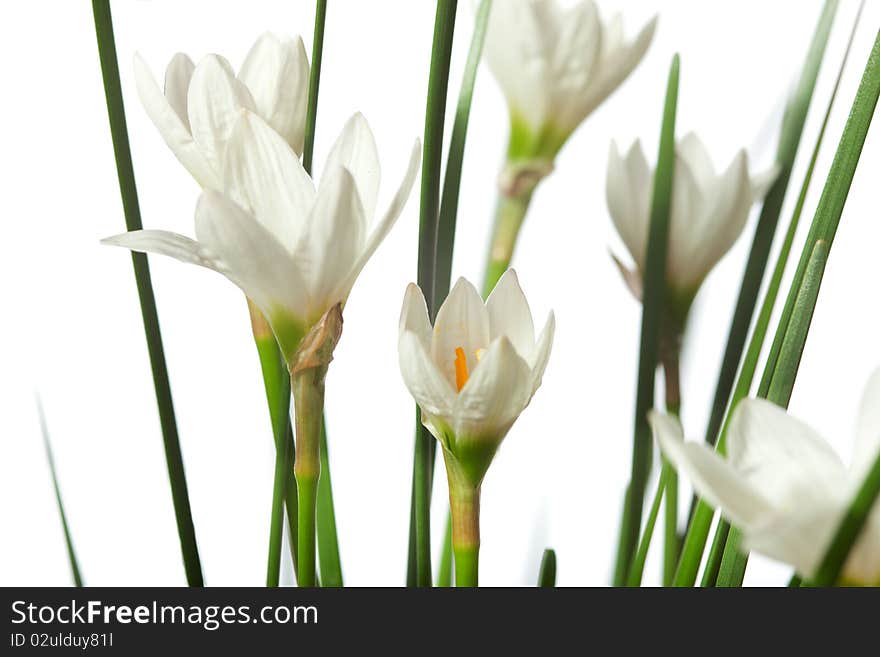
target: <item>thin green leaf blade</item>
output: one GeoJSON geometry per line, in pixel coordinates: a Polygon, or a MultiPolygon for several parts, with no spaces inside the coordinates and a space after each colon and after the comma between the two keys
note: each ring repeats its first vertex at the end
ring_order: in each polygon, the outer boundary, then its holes
{"type": "MultiPolygon", "coordinates": [[[[193,521],[161,334],[148,262],[145,255],[135,252],[131,254],[148,349],[158,409],[177,528],[187,581],[190,586],[203,586],[203,577],[193,521]]],[[[93,0],[93,12],[102,74],[120,189],[127,230],[141,230],[142,225],[127,130],[109,0],[93,0]]]]}
{"type": "Polygon", "coordinates": [[[310,73],[303,157],[303,166],[307,173],[311,174],[316,127],[317,112],[322,60],[324,33],[326,20],[327,0],[316,0],[316,5],[310,73]]]}
{"type": "Polygon", "coordinates": [[[626,582],[628,572],[638,541],[647,480],[650,475],[653,445],[647,415],[654,405],[654,386],[659,353],[660,330],[666,292],[666,263],[668,247],[669,223],[675,155],[675,129],[680,67],[680,58],[676,53],[670,68],[665,100],[657,168],[655,174],[649,234],[645,263],[643,304],[631,479],[624,516],[627,522],[622,526],[614,579],[615,586],[621,586],[626,582]]]}
{"type": "Polygon", "coordinates": [[[317,514],[317,529],[319,562],[322,587],[343,587],[343,579],[334,506],[327,444],[326,419],[322,425],[320,456],[321,462],[321,475],[318,481],[317,514]]]}
{"type": "Polygon", "coordinates": [[[72,578],[76,587],[83,587],[83,581],[73,542],[72,535],[63,502],[47,423],[41,399],[37,394],[36,401],[39,422],[46,456],[50,471],[54,493],[62,526],[72,578]]]}
{"type": "Polygon", "coordinates": [[[556,579],[557,563],[556,554],[553,549],[547,548],[543,554],[539,572],[538,583],[538,588],[554,588],[556,585],[556,579]]]}

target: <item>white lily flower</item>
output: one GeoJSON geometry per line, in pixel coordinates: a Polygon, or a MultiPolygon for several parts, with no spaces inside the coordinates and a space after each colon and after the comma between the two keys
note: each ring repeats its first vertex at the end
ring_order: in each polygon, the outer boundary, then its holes
{"type": "Polygon", "coordinates": [[[633,40],[625,40],[622,17],[618,15],[603,23],[593,0],[582,0],[569,8],[563,8],[557,0],[495,0],[491,10],[485,46],[489,65],[505,94],[510,109],[514,136],[511,140],[512,155],[534,158],[543,157],[551,161],[570,133],[627,78],[643,57],[652,39],[656,25],[656,18],[645,25],[633,40]]]}
{"type": "Polygon", "coordinates": [[[383,217],[368,235],[368,228],[374,214],[380,179],[379,159],[373,135],[364,117],[357,113],[347,123],[331,151],[317,189],[292,148],[271,126],[253,112],[240,109],[224,154],[223,182],[226,195],[208,189],[201,195],[195,215],[195,239],[162,230],[136,230],[103,240],[107,244],[122,246],[136,251],[158,253],[215,270],[237,285],[268,319],[286,357],[291,358],[305,332],[338,302],[344,304],[360,271],[395,223],[406,202],[416,176],[420,159],[420,143],[416,140],[405,176],[383,217]]]}
{"type": "MultiPolygon", "coordinates": [[[[685,315],[702,282],[711,270],[735,243],[745,227],[752,205],[763,198],[777,176],[777,166],[761,174],[750,176],[746,151],[740,150],[723,173],[717,174],[703,142],[692,132],[677,142],[669,232],[669,248],[667,256],[667,284],[680,316],[685,315]]],[[[615,258],[627,283],[637,298],[642,297],[642,273],[644,269],[650,223],[650,210],[654,173],[648,164],[639,141],[622,157],[615,142],[611,144],[606,183],[607,204],[614,224],[635,263],[635,270],[629,270],[615,258]]]]}
{"type": "Polygon", "coordinates": [[[463,468],[472,485],[478,485],[502,440],[539,387],[551,350],[555,328],[554,314],[550,313],[540,337],[536,340],[532,315],[513,269],[504,274],[486,302],[468,281],[459,279],[438,312],[432,330],[424,297],[418,285],[410,284],[407,289],[400,318],[399,359],[403,380],[422,410],[422,422],[463,468]]]}
{"type": "MultiPolygon", "coordinates": [[[[678,470],[689,477],[698,493],[743,531],[745,548],[791,565],[806,579],[814,575],[842,520],[880,449],[880,374],[879,370],[869,382],[862,401],[854,453],[850,467],[846,468],[825,440],[809,427],[770,402],[755,399],[743,400],[735,411],[728,431],[726,460],[705,444],[684,442],[679,421],[654,412],[650,415],[654,435],[662,451],[678,470]]],[[[842,581],[850,584],[880,585],[880,505],[875,505],[844,566],[842,581]]]]}
{"type": "Polygon", "coordinates": [[[219,55],[207,55],[195,66],[187,54],[177,53],[166,68],[164,93],[160,89],[144,60],[137,54],[134,60],[135,83],[143,106],[174,154],[203,188],[222,189],[224,152],[242,108],[254,111],[282,136],[298,155],[303,149],[309,78],[308,58],[301,38],[282,40],[267,32],[259,38],[249,52],[237,76],[228,61],[219,55]]]}

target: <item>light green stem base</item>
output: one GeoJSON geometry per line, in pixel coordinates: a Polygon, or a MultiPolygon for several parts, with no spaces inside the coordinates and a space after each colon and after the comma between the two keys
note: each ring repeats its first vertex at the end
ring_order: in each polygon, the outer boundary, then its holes
{"type": "Polygon", "coordinates": [[[298,495],[298,581],[300,587],[312,587],[317,585],[316,572],[316,526],[318,481],[320,476],[320,450],[324,397],[323,373],[312,368],[291,376],[291,385],[295,404],[296,454],[294,471],[298,495]]]}
{"type": "Polygon", "coordinates": [[[508,196],[503,194],[499,196],[490,248],[488,256],[483,286],[483,294],[484,298],[488,297],[500,278],[509,267],[511,262],[521,228],[526,216],[533,192],[534,187],[516,196],[508,196]]]}

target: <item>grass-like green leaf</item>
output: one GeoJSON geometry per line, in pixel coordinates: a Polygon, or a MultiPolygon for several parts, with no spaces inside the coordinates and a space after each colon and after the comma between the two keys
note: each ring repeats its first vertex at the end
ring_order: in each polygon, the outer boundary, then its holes
{"type": "Polygon", "coordinates": [[[817,80],[839,3],[839,0],[826,0],[815,31],[798,84],[786,106],[775,161],[779,169],[779,175],[764,200],[743,277],[729,333],[705,438],[707,442],[714,445],[717,441],[746,341],[788,186],[817,80]]]}
{"type": "Polygon", "coordinates": [[[553,549],[548,548],[544,550],[540,567],[538,581],[538,587],[543,588],[554,588],[556,585],[556,577],[557,563],[556,554],[553,549]]]}
{"type": "MultiPolygon", "coordinates": [[[[172,398],[156,306],[147,257],[135,252],[131,254],[145,332],[159,414],[175,516],[187,580],[189,586],[203,586],[203,580],[172,398]]],[[[137,192],[129,144],[109,0],[92,0],[98,48],[120,190],[127,229],[131,231],[142,228],[137,192]]]]}
{"type": "MultiPolygon", "coordinates": [[[[444,126],[450,64],[457,0],[437,0],[427,97],[422,166],[417,282],[425,295],[429,313],[432,319],[437,311],[436,289],[438,229],[440,216],[440,187],[444,126]]],[[[435,453],[435,440],[421,424],[417,408],[416,433],[413,473],[413,491],[410,532],[410,554],[413,558],[408,565],[407,585],[431,586],[430,523],[430,503],[435,453]]]]}
{"type": "Polygon", "coordinates": [[[321,586],[328,587],[343,587],[343,580],[333,497],[327,445],[326,418],[322,426],[320,454],[321,464],[321,475],[318,481],[317,514],[317,531],[321,586]]]}
{"type": "Polygon", "coordinates": [[[303,154],[303,168],[311,174],[314,148],[319,90],[322,60],[324,33],[326,18],[327,0],[316,0],[316,7],[311,61],[304,147],[303,154]]]}
{"type": "MultiPolygon", "coordinates": [[[[787,265],[815,168],[849,55],[861,12],[861,8],[853,24],[846,50],[840,64],[834,87],[828,101],[820,130],[817,137],[793,213],[764,298],[728,408],[727,421],[734,407],[749,394],[787,265]]],[[[694,507],[674,583],[678,586],[690,586],[694,584],[710,529],[714,511],[708,504],[701,500],[694,507]]],[[[715,586],[730,529],[729,524],[722,518],[718,524],[702,582],[702,586],[715,586]]],[[[818,42],[827,41],[825,22],[832,20],[826,10],[821,17],[814,35],[810,53],[816,52],[818,42]]],[[[724,453],[727,423],[725,420],[716,447],[720,453],[724,453]]],[[[812,57],[808,55],[807,68],[813,66],[812,57]]]]}
{"type": "Polygon", "coordinates": [[[40,396],[36,395],[36,402],[39,422],[47,460],[50,470],[55,497],[61,521],[72,578],[76,587],[83,587],[81,572],[76,555],[69,525],[63,502],[53,453],[46,419],[40,396]]]}
{"type": "Polygon", "coordinates": [[[630,568],[626,584],[630,587],[637,587],[641,584],[645,563],[652,539],[662,499],[667,488],[668,479],[673,470],[665,461],[658,482],[657,488],[649,512],[639,545],[630,568]]]}
{"type": "Polygon", "coordinates": [[[675,126],[679,81],[680,59],[676,53],[670,68],[665,100],[657,167],[654,182],[649,233],[645,263],[643,304],[631,479],[626,499],[614,578],[615,586],[625,584],[638,541],[646,484],[651,471],[652,441],[647,415],[654,405],[654,387],[657,368],[661,325],[666,293],[666,264],[668,245],[669,224],[675,156],[675,126]]]}

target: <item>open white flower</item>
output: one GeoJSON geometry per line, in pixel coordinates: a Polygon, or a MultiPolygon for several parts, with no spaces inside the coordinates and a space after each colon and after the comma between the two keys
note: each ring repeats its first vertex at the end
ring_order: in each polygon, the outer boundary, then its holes
{"type": "MultiPolygon", "coordinates": [[[[668,416],[652,413],[651,420],[655,437],[663,452],[679,471],[689,477],[698,493],[743,531],[746,548],[792,565],[805,579],[814,575],[834,535],[880,449],[880,374],[879,370],[872,378],[863,397],[852,464],[847,469],[824,439],[809,427],[769,402],[762,400],[744,400],[736,409],[728,431],[726,460],[703,443],[684,443],[680,424],[668,416]]],[[[880,585],[880,505],[875,505],[861,534],[849,555],[842,574],[842,581],[853,584],[880,585]]]]}
{"type": "MultiPolygon", "coordinates": [[[[736,241],[745,227],[752,204],[763,198],[779,172],[776,167],[761,174],[750,176],[746,151],[740,150],[723,173],[717,174],[703,142],[692,132],[677,142],[669,232],[669,248],[667,256],[667,282],[671,297],[685,315],[704,278],[736,241]]],[[[611,144],[606,183],[607,204],[613,221],[635,264],[632,272],[615,259],[633,293],[640,299],[649,230],[654,172],[648,164],[639,141],[622,157],[615,142],[611,144]]]]}
{"type": "Polygon", "coordinates": [[[302,38],[282,40],[267,32],[259,38],[249,52],[237,76],[228,61],[219,55],[207,55],[195,66],[187,54],[177,53],[166,68],[164,93],[160,89],[143,59],[138,54],[133,61],[137,90],[146,111],[175,155],[202,187],[222,190],[224,153],[242,107],[254,111],[282,136],[296,153],[301,154],[303,149],[309,78],[309,65],[302,38]]]}
{"type": "Polygon", "coordinates": [[[209,189],[203,192],[196,209],[195,226],[197,241],[175,233],[158,230],[139,230],[105,239],[103,243],[125,247],[136,251],[158,253],[215,270],[239,286],[268,319],[286,357],[291,357],[304,333],[334,305],[345,302],[360,271],[393,226],[407,199],[417,173],[421,147],[416,140],[404,178],[385,214],[368,236],[368,228],[375,211],[380,179],[380,167],[375,141],[366,120],[358,113],[350,119],[332,149],[317,189],[288,143],[260,117],[247,110],[240,110],[226,147],[223,174],[225,195],[209,189]]]}
{"type": "Polygon", "coordinates": [[[400,318],[399,359],[404,382],[421,409],[423,423],[465,470],[473,485],[479,484],[498,446],[539,387],[551,350],[555,328],[554,314],[550,313],[540,337],[536,340],[531,312],[513,270],[507,270],[485,304],[476,289],[467,280],[459,279],[438,312],[432,330],[423,294],[418,286],[411,284],[407,289],[400,318]]]}
{"type": "Polygon", "coordinates": [[[552,158],[577,126],[627,78],[645,54],[654,34],[656,18],[650,21],[632,41],[624,39],[623,20],[619,14],[603,24],[593,0],[583,0],[568,8],[563,8],[557,0],[495,0],[491,9],[485,47],[489,64],[505,95],[510,109],[514,133],[510,146],[520,156],[552,158]]]}

